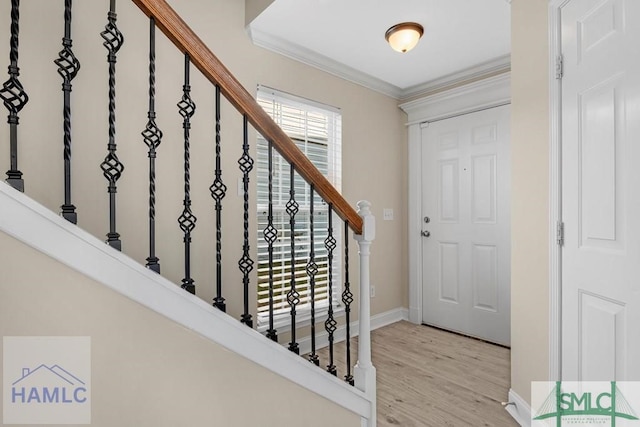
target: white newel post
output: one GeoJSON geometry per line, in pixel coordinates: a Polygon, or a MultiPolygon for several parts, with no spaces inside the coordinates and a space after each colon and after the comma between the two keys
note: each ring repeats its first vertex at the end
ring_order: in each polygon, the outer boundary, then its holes
{"type": "Polygon", "coordinates": [[[362,234],[353,236],[359,245],[360,277],[360,297],[359,320],[358,360],[354,368],[354,374],[355,386],[367,394],[372,403],[372,414],[368,423],[363,421],[363,427],[376,427],[376,370],[372,363],[371,356],[370,293],[370,246],[375,237],[375,219],[370,209],[371,203],[367,201],[358,201],[358,213],[363,220],[362,234]]]}

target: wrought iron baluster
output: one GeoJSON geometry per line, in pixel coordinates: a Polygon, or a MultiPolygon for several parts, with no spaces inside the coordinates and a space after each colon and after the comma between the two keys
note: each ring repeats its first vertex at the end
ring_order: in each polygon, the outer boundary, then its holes
{"type": "Polygon", "coordinates": [[[9,54],[10,62],[8,69],[9,79],[5,81],[0,89],[0,98],[8,111],[8,123],[10,127],[10,168],[6,173],[7,177],[6,182],[18,191],[24,192],[24,181],[22,177],[22,173],[18,168],[18,135],[19,113],[29,100],[28,96],[18,78],[20,74],[20,70],[18,66],[19,48],[19,0],[11,0],[10,50],[9,54]]]}
{"type": "Polygon", "coordinates": [[[58,57],[54,62],[58,67],[58,73],[62,77],[63,105],[63,137],[64,149],[63,153],[64,163],[64,203],[61,207],[61,215],[69,221],[75,224],[77,223],[77,217],[76,208],[71,201],[71,107],[70,103],[72,87],[72,81],[77,74],[80,68],[80,64],[72,50],[71,26],[72,16],[72,0],[65,0],[64,19],[64,35],[62,39],[62,43],[63,49],[59,52],[58,57]]]}
{"type": "Polygon", "coordinates": [[[328,333],[329,349],[329,363],[327,366],[327,371],[336,377],[337,373],[336,367],[334,364],[334,333],[337,328],[337,323],[334,318],[333,303],[333,252],[336,247],[336,240],[333,235],[333,223],[332,219],[333,215],[333,205],[329,202],[328,211],[328,235],[324,243],[327,250],[328,264],[328,313],[327,318],[325,321],[325,329],[328,333]]]}
{"type": "Polygon", "coordinates": [[[160,264],[155,252],[155,240],[156,229],[155,225],[156,201],[156,175],[155,170],[157,151],[162,139],[163,133],[156,123],[155,100],[155,20],[152,16],[150,19],[149,38],[149,89],[148,93],[149,99],[148,121],[145,128],[142,132],[143,139],[148,148],[149,166],[149,256],[147,259],[146,267],[160,274],[160,264]]]}
{"type": "Polygon", "coordinates": [[[319,358],[316,353],[315,312],[315,277],[318,271],[318,267],[315,261],[314,222],[314,186],[310,184],[310,210],[309,214],[310,232],[310,251],[309,258],[306,269],[309,278],[310,300],[311,343],[311,352],[309,356],[309,361],[319,367],[319,358]]]}
{"type": "Polygon", "coordinates": [[[109,124],[108,153],[101,165],[104,177],[108,180],[110,230],[107,236],[107,243],[117,250],[121,250],[120,234],[116,230],[116,204],[117,182],[124,170],[124,165],[121,163],[116,154],[117,146],[115,136],[116,131],[115,100],[115,74],[116,70],[117,54],[123,43],[124,39],[122,34],[117,27],[116,0],[111,0],[108,15],[108,22],[104,30],[100,34],[104,41],[103,45],[108,51],[107,59],[109,66],[109,124]]]}
{"type": "Polygon", "coordinates": [[[290,164],[290,188],[289,192],[290,198],[286,205],[286,211],[289,216],[290,232],[290,255],[291,259],[290,288],[287,294],[287,301],[290,306],[291,328],[291,340],[288,347],[290,351],[299,354],[299,346],[296,340],[296,305],[300,302],[299,293],[296,289],[296,262],[295,239],[295,217],[299,210],[299,205],[295,198],[294,166],[290,164]]]}
{"type": "Polygon", "coordinates": [[[350,340],[351,336],[350,325],[350,308],[353,301],[353,295],[350,289],[349,274],[349,223],[345,221],[344,228],[344,270],[345,278],[344,289],[342,293],[342,301],[345,306],[346,338],[346,374],[344,378],[346,382],[353,386],[354,384],[354,378],[351,372],[351,351],[350,340]]]}
{"type": "Polygon", "coordinates": [[[254,262],[250,257],[249,234],[249,173],[253,168],[254,161],[249,154],[248,131],[248,119],[246,115],[243,116],[243,153],[238,161],[239,167],[243,175],[244,222],[243,223],[244,230],[243,239],[243,254],[238,263],[239,268],[243,275],[244,311],[241,317],[241,322],[245,324],[249,327],[253,327],[252,317],[249,311],[249,273],[253,270],[254,262]]]}
{"type": "Polygon", "coordinates": [[[268,283],[269,297],[269,328],[266,335],[267,337],[276,342],[278,341],[277,332],[274,327],[274,323],[273,296],[274,292],[273,285],[273,244],[277,239],[278,232],[273,224],[273,150],[272,141],[268,141],[268,146],[268,224],[263,232],[264,238],[268,245],[269,275],[268,283]]]}
{"type": "Polygon", "coordinates": [[[210,187],[211,197],[215,200],[216,220],[216,295],[213,305],[222,311],[226,313],[226,307],[225,300],[222,295],[222,248],[221,241],[222,233],[221,220],[222,200],[225,196],[227,188],[222,179],[221,162],[221,122],[220,87],[216,84],[215,99],[215,118],[216,140],[215,144],[216,162],[215,179],[210,187]]]}
{"type": "Polygon", "coordinates": [[[190,187],[190,119],[194,115],[196,107],[190,96],[190,58],[188,54],[185,54],[183,95],[181,101],[177,104],[180,114],[183,118],[184,152],[184,189],[183,210],[178,220],[179,225],[184,234],[183,242],[185,251],[184,255],[185,277],[183,278],[181,287],[192,294],[195,294],[195,285],[191,273],[190,251],[191,247],[191,234],[195,227],[197,219],[191,210],[190,187]]]}

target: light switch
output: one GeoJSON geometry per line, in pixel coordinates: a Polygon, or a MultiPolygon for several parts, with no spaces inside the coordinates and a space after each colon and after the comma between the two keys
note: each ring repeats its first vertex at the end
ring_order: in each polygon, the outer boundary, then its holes
{"type": "Polygon", "coordinates": [[[383,220],[387,221],[395,219],[394,218],[393,209],[389,208],[385,208],[384,210],[383,208],[383,220]]]}

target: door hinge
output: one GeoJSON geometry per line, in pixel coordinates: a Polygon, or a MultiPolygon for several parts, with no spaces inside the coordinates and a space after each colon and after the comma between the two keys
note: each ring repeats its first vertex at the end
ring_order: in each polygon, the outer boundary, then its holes
{"type": "Polygon", "coordinates": [[[564,244],[564,222],[560,221],[558,221],[557,226],[557,242],[559,246],[563,246],[564,244]]]}
{"type": "Polygon", "coordinates": [[[556,58],[556,79],[562,79],[564,71],[563,56],[564,55],[558,55],[556,58]]]}

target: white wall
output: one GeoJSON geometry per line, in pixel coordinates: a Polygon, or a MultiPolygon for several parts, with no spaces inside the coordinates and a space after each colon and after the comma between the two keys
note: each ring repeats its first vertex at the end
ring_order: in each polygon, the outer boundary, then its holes
{"type": "Polygon", "coordinates": [[[530,402],[530,381],[547,381],[549,376],[549,141],[548,20],[548,0],[513,0],[511,4],[512,10],[512,172],[512,310],[512,389],[526,400],[530,402]]]}
{"type": "MultiPolygon", "coordinates": [[[[406,231],[406,143],[405,118],[395,100],[252,45],[245,31],[245,2],[236,0],[170,2],[173,6],[252,94],[259,83],[343,109],[343,194],[353,206],[359,199],[369,199],[378,218],[377,238],[372,251],[372,279],[377,296],[372,302],[372,315],[407,305],[406,231]],[[395,221],[382,221],[382,208],[394,208],[395,221]]],[[[61,81],[52,62],[60,48],[63,25],[62,2],[32,0],[21,3],[20,59],[21,79],[31,99],[20,115],[20,168],[24,173],[26,193],[56,212],[62,201],[62,104],[61,81]]],[[[107,133],[107,62],[99,33],[105,27],[108,0],[74,2],[74,50],[82,65],[73,87],[73,201],[78,209],[79,225],[101,238],[108,232],[107,184],[98,167],[106,155],[107,133]]],[[[118,185],[118,231],[122,234],[123,251],[144,264],[147,254],[147,149],[139,135],[147,120],[147,20],[131,2],[120,0],[118,6],[119,25],[126,39],[117,57],[117,132],[118,154],[126,169],[118,185]]],[[[158,31],[157,76],[157,121],[165,135],[158,152],[157,201],[158,250],[163,274],[178,284],[183,276],[183,242],[177,221],[182,209],[182,122],[175,105],[181,97],[183,57],[158,31]]],[[[207,190],[213,179],[213,88],[192,68],[192,96],[197,105],[191,132],[191,182],[194,214],[199,217],[193,239],[192,268],[198,295],[210,302],[214,296],[215,238],[213,202],[207,190]]],[[[223,277],[229,312],[238,317],[241,311],[241,278],[236,265],[242,253],[241,198],[236,194],[237,160],[241,153],[241,118],[225,103],[222,122],[224,178],[229,189],[223,212],[223,277]]],[[[0,33],[8,40],[9,2],[0,3],[0,33]]],[[[8,144],[2,143],[0,150],[0,168],[9,169],[8,144]]],[[[8,62],[8,42],[0,43],[0,59],[8,62]]],[[[0,123],[0,141],[7,141],[8,125],[0,123]]],[[[256,229],[251,228],[251,251],[255,255],[256,229]]],[[[357,283],[357,268],[352,269],[352,283],[357,283]]],[[[352,260],[357,258],[356,245],[352,242],[352,260]]]]}

